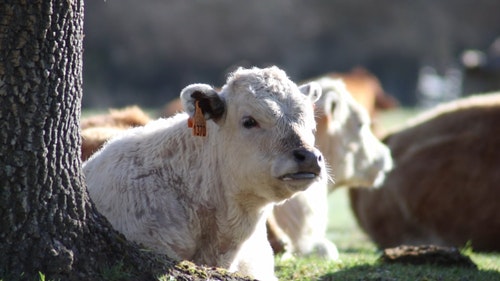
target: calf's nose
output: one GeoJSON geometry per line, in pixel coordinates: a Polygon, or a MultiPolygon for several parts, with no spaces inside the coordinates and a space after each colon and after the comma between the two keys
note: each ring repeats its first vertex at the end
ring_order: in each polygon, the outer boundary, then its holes
{"type": "Polygon", "coordinates": [[[320,151],[316,149],[311,150],[304,148],[301,148],[293,150],[293,156],[295,160],[299,165],[300,169],[305,172],[311,172],[319,174],[323,165],[323,157],[320,151]]]}

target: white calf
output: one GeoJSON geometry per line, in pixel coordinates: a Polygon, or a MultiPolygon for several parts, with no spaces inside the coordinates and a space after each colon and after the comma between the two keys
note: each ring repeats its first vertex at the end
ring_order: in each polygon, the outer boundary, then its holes
{"type": "Polygon", "coordinates": [[[314,132],[315,126],[313,103],[322,94],[318,84],[312,83],[299,87],[287,78],[284,72],[275,67],[263,69],[239,69],[231,75],[220,92],[207,85],[195,84],[187,87],[180,93],[185,112],[171,118],[153,121],[142,127],[131,129],[111,140],[83,165],[90,196],[99,210],[107,217],[114,227],[129,239],[173,258],[191,260],[200,264],[223,267],[264,280],[275,280],[272,250],[266,238],[265,222],[273,202],[280,202],[318,182],[326,181],[326,171],[321,153],[314,146],[314,132]]]}

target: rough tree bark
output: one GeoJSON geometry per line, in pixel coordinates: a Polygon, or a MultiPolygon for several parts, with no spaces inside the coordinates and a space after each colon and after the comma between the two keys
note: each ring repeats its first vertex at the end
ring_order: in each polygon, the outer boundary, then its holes
{"type": "Polygon", "coordinates": [[[137,280],[152,280],[165,273],[177,280],[219,279],[246,280],[237,276],[225,276],[223,272],[193,266],[188,263],[177,263],[165,257],[140,250],[138,246],[125,240],[123,236],[113,230],[109,223],[96,211],[87,194],[81,171],[79,121],[81,108],[82,78],[83,0],[2,0],[0,6],[0,279],[9,280],[17,279],[36,280],[40,271],[51,280],[104,280],[106,269],[115,268],[115,278],[137,280]]]}

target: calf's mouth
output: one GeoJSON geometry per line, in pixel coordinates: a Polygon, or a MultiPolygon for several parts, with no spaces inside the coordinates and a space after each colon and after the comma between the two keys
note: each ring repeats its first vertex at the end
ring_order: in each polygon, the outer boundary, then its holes
{"type": "Polygon", "coordinates": [[[303,180],[312,180],[316,179],[319,175],[318,173],[310,172],[295,172],[297,173],[292,173],[286,174],[278,178],[284,181],[303,180]]]}

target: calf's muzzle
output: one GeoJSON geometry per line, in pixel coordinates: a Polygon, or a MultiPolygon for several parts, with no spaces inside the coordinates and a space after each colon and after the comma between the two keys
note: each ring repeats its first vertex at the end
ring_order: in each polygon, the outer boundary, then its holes
{"type": "Polygon", "coordinates": [[[294,149],[292,153],[295,160],[298,164],[299,172],[307,172],[312,173],[317,175],[321,173],[321,170],[324,166],[323,161],[323,157],[320,151],[316,149],[297,148],[299,149],[294,149]]]}
{"type": "Polygon", "coordinates": [[[292,151],[293,160],[296,162],[296,168],[294,172],[286,174],[280,178],[285,181],[294,180],[309,180],[314,179],[322,174],[322,169],[324,168],[323,157],[320,151],[314,148],[313,149],[299,148],[292,151]]]}

